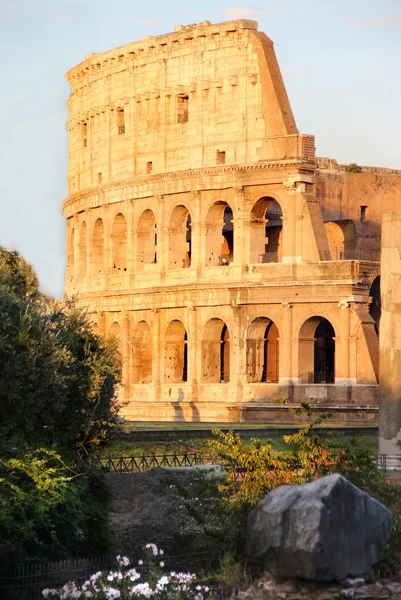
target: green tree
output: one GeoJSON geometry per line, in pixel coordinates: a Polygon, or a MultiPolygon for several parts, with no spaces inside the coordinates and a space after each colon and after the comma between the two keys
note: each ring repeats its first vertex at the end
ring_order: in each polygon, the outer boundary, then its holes
{"type": "Polygon", "coordinates": [[[77,554],[103,553],[111,549],[108,525],[108,494],[102,475],[91,467],[90,457],[107,439],[120,407],[116,392],[121,379],[121,360],[112,342],[104,341],[94,333],[88,315],[73,301],[59,302],[40,293],[35,272],[18,253],[0,248],[0,461],[0,542],[12,543],[22,557],[51,559],[77,554]]]}
{"type": "Polygon", "coordinates": [[[0,254],[0,400],[2,408],[0,419],[0,447],[3,456],[12,448],[27,448],[50,447],[56,449],[68,460],[83,459],[105,441],[120,407],[116,392],[121,377],[121,367],[119,355],[111,342],[104,341],[94,333],[87,314],[70,301],[59,303],[40,294],[37,287],[37,280],[29,267],[16,253],[10,253],[1,249],[0,254]]]}

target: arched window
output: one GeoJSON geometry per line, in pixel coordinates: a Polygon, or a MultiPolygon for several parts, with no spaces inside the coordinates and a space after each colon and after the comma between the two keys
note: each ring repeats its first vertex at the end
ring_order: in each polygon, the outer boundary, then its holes
{"type": "Polygon", "coordinates": [[[127,271],[127,229],[125,217],[120,213],[116,215],[113,223],[111,239],[112,239],[112,268],[116,270],[123,271],[127,271]]]}
{"type": "Polygon", "coordinates": [[[222,266],[229,265],[234,259],[234,238],[233,215],[232,210],[227,203],[220,201],[214,204],[209,210],[206,219],[206,266],[222,266]]]}
{"type": "Polygon", "coordinates": [[[278,330],[276,325],[271,320],[261,317],[254,320],[251,324],[248,331],[247,348],[247,382],[278,382],[279,376],[279,357],[278,330]]]}
{"type": "Polygon", "coordinates": [[[79,243],[79,266],[78,273],[80,278],[86,277],[87,267],[87,232],[86,223],[82,222],[80,226],[79,243]]]}
{"type": "Polygon", "coordinates": [[[303,383],[335,383],[335,333],[332,325],[328,320],[320,316],[310,317],[302,326],[299,335],[299,377],[303,383]]]}
{"type": "Polygon", "coordinates": [[[202,343],[202,377],[204,381],[217,383],[230,381],[230,345],[229,332],[225,323],[221,319],[215,318],[208,321],[205,327],[202,343]]]}
{"type": "Polygon", "coordinates": [[[148,383],[152,381],[152,337],[150,327],[145,321],[141,321],[136,327],[133,338],[133,383],[148,383]]]}
{"type": "Polygon", "coordinates": [[[280,206],[277,201],[269,197],[263,197],[256,202],[251,212],[250,231],[250,263],[257,263],[281,262],[282,258],[282,211],[280,206]]]}
{"type": "Polygon", "coordinates": [[[180,320],[173,320],[168,326],[166,331],[165,340],[164,367],[164,378],[165,382],[176,383],[187,381],[188,364],[187,341],[187,333],[184,326],[180,320]]]}
{"type": "Polygon", "coordinates": [[[102,219],[98,218],[95,223],[94,227],[93,238],[92,253],[93,271],[93,275],[96,276],[104,272],[104,227],[102,219]]]}
{"type": "Polygon", "coordinates": [[[169,230],[169,248],[168,263],[169,269],[186,268],[191,265],[191,217],[188,209],[184,206],[176,206],[173,211],[170,219],[169,230]]]}
{"type": "Polygon", "coordinates": [[[381,308],[381,301],[380,280],[380,276],[377,276],[374,280],[371,286],[369,294],[371,298],[371,303],[369,307],[369,312],[371,316],[375,322],[375,330],[378,335],[380,330],[381,308]]]}
{"type": "Polygon", "coordinates": [[[152,264],[157,263],[157,228],[155,215],[149,208],[142,213],[138,222],[137,237],[137,269],[138,271],[142,270],[146,264],[152,264]]]}

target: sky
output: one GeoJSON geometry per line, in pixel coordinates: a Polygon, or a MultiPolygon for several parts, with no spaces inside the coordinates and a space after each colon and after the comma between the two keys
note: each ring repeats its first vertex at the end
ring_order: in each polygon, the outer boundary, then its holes
{"type": "Polygon", "coordinates": [[[77,0],[0,0],[0,238],[0,245],[19,251],[37,269],[41,290],[62,299],[65,264],[65,223],[60,206],[67,195],[67,135],[65,127],[69,86],[63,75],[91,52],[100,52],[153,35],[171,32],[177,24],[190,24],[208,20],[214,23],[241,18],[256,19],[260,27],[273,41],[299,132],[316,135],[316,154],[344,162],[401,169],[401,0],[286,0],[274,2],[230,0],[77,0]]]}

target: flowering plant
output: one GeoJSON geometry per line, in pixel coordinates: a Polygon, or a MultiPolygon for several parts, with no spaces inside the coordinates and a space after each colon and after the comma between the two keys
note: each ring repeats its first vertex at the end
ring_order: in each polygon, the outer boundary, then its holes
{"type": "Polygon", "coordinates": [[[85,600],[89,598],[96,600],[143,600],[143,598],[154,598],[158,600],[206,600],[209,590],[207,586],[195,585],[196,574],[171,572],[163,575],[164,560],[160,560],[164,553],[154,543],[145,545],[145,559],[137,561],[139,566],[146,564],[148,581],[140,582],[141,574],[131,566],[128,557],[117,556],[117,569],[106,572],[98,572],[94,574],[80,587],[73,582],[68,582],[60,589],[43,589],[42,596],[48,600],[63,600],[72,599],[85,600]]]}

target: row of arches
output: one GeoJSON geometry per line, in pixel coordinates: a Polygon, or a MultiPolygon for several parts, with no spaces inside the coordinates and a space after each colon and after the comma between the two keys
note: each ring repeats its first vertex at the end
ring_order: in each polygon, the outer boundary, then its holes
{"type": "MultiPolygon", "coordinates": [[[[309,319],[302,325],[299,337],[299,379],[305,383],[335,383],[335,336],[333,327],[327,319],[317,316],[309,319]]],[[[249,325],[246,341],[246,382],[251,383],[277,383],[279,379],[279,336],[276,324],[266,317],[258,317],[249,325]]],[[[201,335],[201,381],[212,383],[223,383],[232,381],[232,344],[229,330],[226,323],[221,318],[212,318],[206,324],[201,335]]],[[[189,361],[194,360],[188,347],[188,333],[183,323],[176,319],[168,324],[163,339],[159,341],[163,346],[162,358],[164,383],[180,383],[188,381],[189,361]]],[[[153,352],[154,346],[151,328],[146,321],[140,321],[136,327],[132,337],[132,384],[145,384],[153,381],[153,352]]],[[[109,331],[111,336],[121,340],[121,326],[115,321],[109,331]]]]}
{"type": "MultiPolygon", "coordinates": [[[[191,266],[193,250],[193,221],[191,213],[185,205],[178,205],[172,210],[167,230],[167,239],[161,240],[160,229],[154,212],[150,209],[143,210],[138,220],[135,233],[136,245],[136,270],[141,271],[148,265],[158,263],[160,251],[167,251],[167,265],[169,269],[187,268],[191,266]]],[[[119,271],[126,271],[128,266],[128,247],[127,242],[128,230],[126,218],[121,212],[114,217],[110,232],[105,230],[104,222],[100,217],[95,221],[90,240],[86,222],[82,221],[78,228],[72,227],[69,233],[68,248],[68,262],[71,268],[77,262],[77,275],[84,278],[88,273],[88,245],[90,249],[90,257],[93,276],[103,273],[109,268],[119,271]],[[106,265],[106,253],[105,249],[106,237],[108,235],[111,264],[106,265]]],[[[251,246],[249,259],[251,263],[282,262],[282,211],[278,201],[269,197],[263,197],[256,202],[251,212],[250,225],[251,246]]],[[[203,262],[205,266],[222,266],[230,264],[234,259],[234,218],[232,209],[226,201],[218,201],[211,206],[207,214],[205,224],[205,256],[203,262]]]]}

